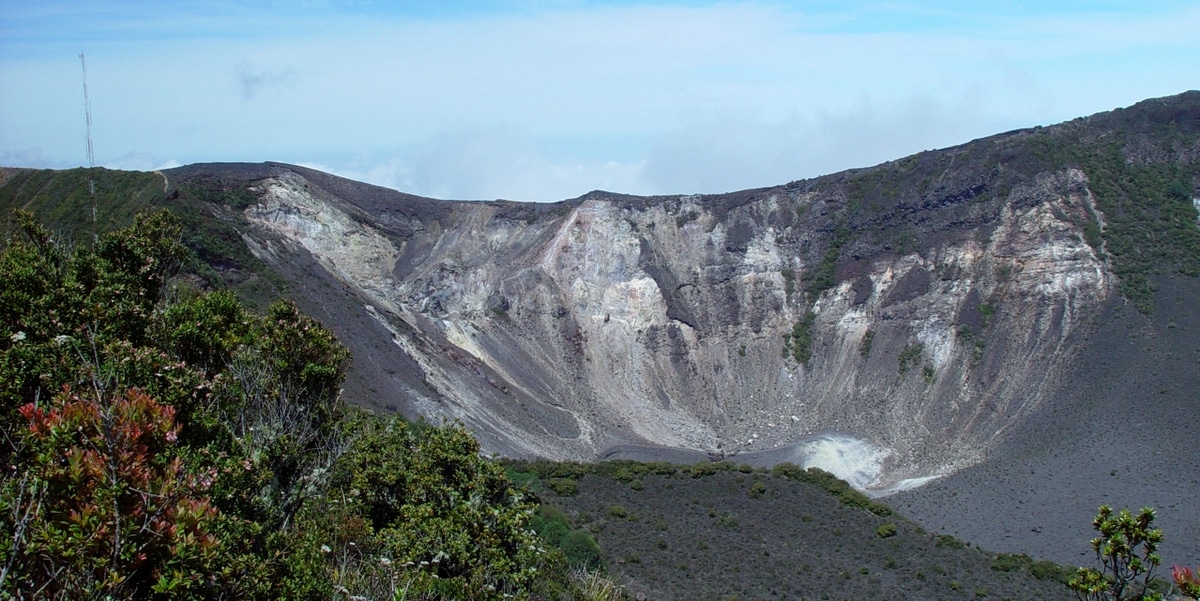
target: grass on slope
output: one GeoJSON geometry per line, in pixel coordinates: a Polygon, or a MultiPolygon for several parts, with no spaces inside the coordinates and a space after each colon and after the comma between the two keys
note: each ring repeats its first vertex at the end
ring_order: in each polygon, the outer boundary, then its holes
{"type": "MultiPolygon", "coordinates": [[[[156,173],[116,171],[101,168],[89,169],[80,168],[67,170],[13,170],[13,174],[0,188],[0,211],[7,216],[17,209],[26,209],[32,211],[37,220],[72,240],[89,241],[94,233],[103,233],[130,224],[139,211],[162,204],[164,196],[164,178],[156,173]],[[95,196],[90,193],[89,180],[94,183],[95,196]],[[97,210],[93,227],[93,205],[97,210]]],[[[0,227],[7,234],[11,228],[7,218],[0,227]]]]}
{"type": "MultiPolygon", "coordinates": [[[[1194,179],[1200,176],[1199,166],[1173,163],[1132,164],[1123,157],[1119,147],[1115,147],[1085,156],[1082,162],[1098,206],[1107,221],[1101,235],[1105,250],[1113,259],[1114,271],[1120,279],[1119,290],[1144,314],[1153,310],[1154,276],[1175,272],[1194,277],[1200,274],[1200,230],[1197,226],[1197,212],[1192,202],[1194,179]]],[[[1088,240],[1095,246],[1094,225],[1088,240]]]]}
{"type": "Polygon", "coordinates": [[[241,212],[253,199],[253,195],[242,186],[228,184],[214,178],[195,179],[180,183],[169,181],[160,173],[77,168],[68,170],[8,169],[0,182],[0,230],[6,238],[11,227],[8,217],[17,209],[31,210],[37,219],[68,240],[87,241],[95,234],[100,234],[131,224],[136,213],[153,208],[168,208],[180,218],[184,227],[183,242],[192,252],[182,268],[202,281],[210,288],[231,288],[246,302],[256,309],[263,309],[286,289],[286,283],[248,249],[240,232],[249,228],[241,212]],[[93,197],[89,180],[95,185],[93,197]],[[92,214],[93,205],[96,210],[95,223],[92,214]]]}
{"type": "Polygon", "coordinates": [[[560,508],[574,526],[595,536],[609,571],[626,582],[629,592],[655,599],[1073,599],[1061,581],[1067,570],[1049,562],[1036,562],[1024,556],[994,555],[945,535],[933,536],[881,503],[868,499],[828,473],[783,464],[770,472],[724,462],[691,466],[621,462],[591,464],[510,463],[509,471],[540,492],[544,502],[560,508]]]}

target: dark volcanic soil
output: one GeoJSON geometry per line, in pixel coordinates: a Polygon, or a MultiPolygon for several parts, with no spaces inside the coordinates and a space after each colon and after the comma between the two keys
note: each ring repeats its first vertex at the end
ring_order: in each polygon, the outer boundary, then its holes
{"type": "Polygon", "coordinates": [[[1166,539],[1160,549],[1164,565],[1200,563],[1200,293],[1200,279],[1181,277],[1160,282],[1155,313],[1147,318],[1118,300],[1099,320],[1078,358],[1076,369],[1062,384],[1058,398],[1012,431],[984,463],[918,489],[889,497],[885,501],[931,530],[945,532],[995,551],[1021,552],[1075,565],[1095,565],[1088,541],[1093,537],[1090,522],[1100,504],[1131,508],[1154,507],[1166,539]]]}
{"type": "Polygon", "coordinates": [[[631,596],[641,593],[654,600],[735,599],[922,599],[1073,599],[1068,589],[1054,578],[1039,579],[1026,570],[1004,571],[993,568],[994,555],[949,538],[926,533],[914,523],[897,516],[881,517],[841,504],[835,496],[818,487],[765,473],[724,472],[695,478],[679,471],[671,477],[650,474],[629,483],[591,474],[578,479],[578,494],[565,497],[546,491],[545,500],[566,510],[577,526],[591,530],[605,552],[608,571],[626,585],[631,596]],[[887,523],[896,525],[895,535],[882,538],[876,530],[887,523]]]}

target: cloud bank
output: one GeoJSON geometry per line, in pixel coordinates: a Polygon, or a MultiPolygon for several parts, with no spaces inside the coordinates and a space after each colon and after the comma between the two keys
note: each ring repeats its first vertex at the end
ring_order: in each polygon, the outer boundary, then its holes
{"type": "Polygon", "coordinates": [[[710,193],[770,185],[882,161],[1019,127],[1047,124],[1195,87],[1194,70],[1180,57],[1200,55],[1200,9],[1186,3],[1147,3],[1129,9],[1101,3],[1055,11],[1033,3],[1009,2],[1003,10],[946,3],[813,5],[803,10],[775,4],[566,3],[543,8],[521,3],[493,3],[488,10],[427,6],[411,10],[376,4],[114,3],[105,8],[69,1],[56,7],[9,4],[0,11],[0,163],[60,167],[84,162],[82,98],[77,52],[87,50],[97,160],[111,167],[151,168],[174,162],[273,160],[305,164],[417,194],[447,198],[503,198],[549,201],[575,197],[595,188],[632,193],[710,193]]]}

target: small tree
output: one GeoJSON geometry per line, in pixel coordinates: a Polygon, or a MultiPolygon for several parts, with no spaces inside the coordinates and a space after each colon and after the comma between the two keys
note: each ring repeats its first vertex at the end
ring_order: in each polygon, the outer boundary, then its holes
{"type": "Polygon", "coordinates": [[[1080,599],[1091,601],[1141,601],[1162,598],[1150,589],[1153,573],[1161,561],[1155,550],[1164,537],[1162,531],[1153,527],[1154,509],[1144,507],[1135,516],[1126,508],[1115,514],[1110,506],[1102,504],[1092,526],[1101,535],[1091,541],[1101,568],[1080,568],[1068,584],[1080,599]]]}

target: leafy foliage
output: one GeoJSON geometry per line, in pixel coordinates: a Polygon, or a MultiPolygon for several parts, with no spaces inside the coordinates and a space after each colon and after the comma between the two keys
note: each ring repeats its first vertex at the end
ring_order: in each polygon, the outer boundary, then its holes
{"type": "Polygon", "coordinates": [[[198,598],[214,586],[219,544],[213,533],[216,512],[204,494],[214,474],[190,475],[179,456],[169,451],[176,444],[179,428],[172,407],[160,405],[139,390],[128,390],[116,399],[77,395],[65,389],[44,409],[32,404],[22,406],[19,413],[29,422],[29,466],[20,483],[27,490],[10,508],[23,516],[21,538],[9,559],[13,570],[8,576],[16,589],[51,598],[78,597],[148,597],[152,592],[176,598],[198,598]]]}
{"type": "Polygon", "coordinates": [[[849,484],[830,473],[818,468],[811,468],[805,469],[788,462],[783,462],[772,468],[772,473],[792,480],[814,484],[824,489],[837,497],[842,504],[854,508],[860,508],[881,517],[887,517],[893,514],[892,509],[885,504],[871,499],[864,494],[852,488],[849,484]]]}
{"type": "Polygon", "coordinates": [[[179,235],[178,223],[164,213],[138,216],[134,227],[105,236],[93,249],[63,247],[56,242],[48,230],[34,221],[31,213],[19,212],[16,219],[27,240],[12,242],[0,258],[0,423],[7,431],[17,427],[16,408],[24,403],[54,396],[63,385],[90,382],[82,358],[101,363],[123,343],[138,345],[145,342],[147,328],[167,275],[177,266],[185,251],[174,241],[179,235]]]}
{"type": "Polygon", "coordinates": [[[350,452],[335,470],[333,490],[365,518],[376,539],[372,543],[394,562],[415,565],[442,581],[443,589],[468,598],[491,598],[526,590],[534,584],[541,553],[526,527],[533,505],[524,495],[512,488],[499,464],[479,458],[479,445],[466,431],[459,428],[412,427],[395,418],[364,425],[350,452]]]}
{"type": "Polygon", "coordinates": [[[545,543],[562,550],[570,566],[577,569],[594,570],[603,567],[603,559],[600,548],[592,537],[586,531],[572,528],[570,521],[566,514],[555,506],[543,504],[538,509],[531,521],[531,527],[545,543]]]}
{"type": "Polygon", "coordinates": [[[810,278],[806,287],[806,292],[809,297],[815,298],[825,291],[830,289],[838,284],[837,269],[842,247],[850,240],[851,230],[844,225],[839,225],[821,261],[810,278]]]}
{"type": "Polygon", "coordinates": [[[1093,521],[1093,528],[1101,535],[1091,540],[1100,568],[1080,568],[1068,585],[1080,598],[1089,600],[1136,601],[1162,598],[1151,586],[1153,573],[1161,561],[1155,550],[1164,537],[1161,530],[1153,528],[1154,512],[1152,508],[1144,508],[1135,515],[1126,508],[1115,514],[1110,506],[1102,505],[1093,521]]]}
{"type": "Polygon", "coordinates": [[[790,335],[785,335],[785,355],[790,350],[793,359],[803,365],[807,366],[812,356],[812,327],[815,323],[816,315],[811,311],[806,311],[803,317],[795,323],[790,335]]]}
{"type": "Polygon", "coordinates": [[[860,356],[865,359],[869,356],[872,348],[875,331],[869,328],[864,334],[860,342],[859,351],[860,356]]]}
{"type": "MultiPolygon", "coordinates": [[[[167,286],[186,256],[177,218],[162,212],[137,216],[133,226],[104,235],[92,248],[63,244],[28,213],[18,213],[17,226],[25,238],[11,241],[0,256],[0,460],[0,550],[0,595],[9,598],[320,598],[363,593],[431,599],[491,599],[579,593],[585,579],[570,580],[562,552],[544,551],[528,528],[536,499],[512,487],[500,465],[480,456],[478,443],[461,427],[417,425],[347,409],[337,396],[351,356],[331,333],[288,301],[277,301],[261,317],[248,312],[233,294],[167,286]]],[[[561,542],[578,556],[598,555],[593,539],[561,542]]]]}
{"type": "Polygon", "coordinates": [[[1173,581],[1183,595],[1190,599],[1200,599],[1200,579],[1192,569],[1180,566],[1173,566],[1172,571],[1173,581]]]}
{"type": "Polygon", "coordinates": [[[910,369],[920,363],[924,352],[924,347],[923,343],[918,342],[912,344],[906,345],[901,351],[898,357],[898,369],[900,377],[904,377],[910,369]]]}

